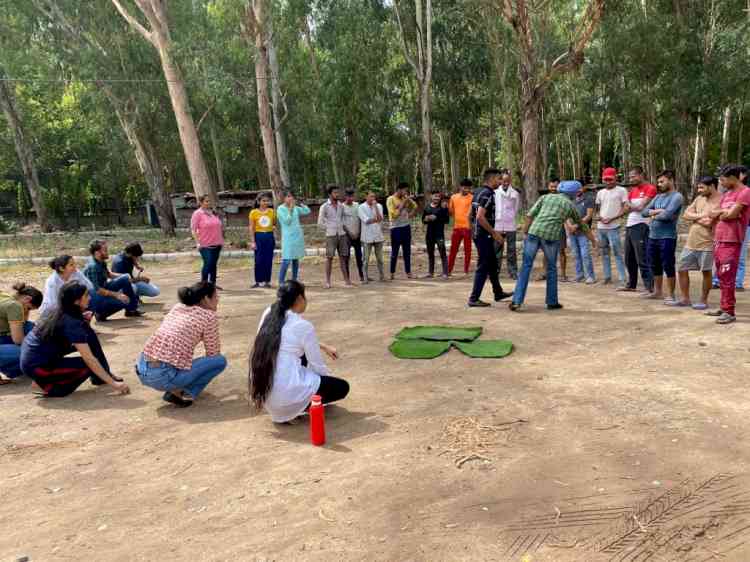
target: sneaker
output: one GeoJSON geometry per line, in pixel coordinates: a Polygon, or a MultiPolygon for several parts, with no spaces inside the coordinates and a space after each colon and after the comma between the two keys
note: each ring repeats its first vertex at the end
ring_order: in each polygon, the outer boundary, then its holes
{"type": "Polygon", "coordinates": [[[470,300],[467,305],[469,307],[489,307],[492,305],[491,304],[480,300],[472,301],[470,300]]]}
{"type": "Polygon", "coordinates": [[[263,287],[266,288],[272,288],[272,285],[269,283],[267,282],[263,284],[263,287]]]}
{"type": "Polygon", "coordinates": [[[125,317],[140,317],[145,316],[143,312],[139,310],[135,310],[131,311],[126,311],[125,313],[125,317]]]}
{"type": "Polygon", "coordinates": [[[559,303],[555,304],[549,305],[546,305],[547,310],[558,310],[563,309],[563,305],[559,303]]]}
{"type": "Polygon", "coordinates": [[[516,304],[512,302],[510,303],[509,304],[509,310],[516,312],[521,312],[521,304],[516,304]]]}
{"type": "Polygon", "coordinates": [[[504,292],[503,290],[499,296],[495,296],[495,301],[498,302],[504,300],[513,296],[513,292],[504,292]]]}
{"type": "Polygon", "coordinates": [[[581,277],[579,278],[577,278],[573,281],[576,283],[580,283],[584,282],[585,278],[581,277]]]}
{"type": "Polygon", "coordinates": [[[425,279],[429,279],[434,278],[434,274],[430,273],[426,274],[421,278],[425,279]]]}
{"type": "Polygon", "coordinates": [[[260,288],[261,286],[258,282],[254,283],[251,287],[251,289],[253,289],[260,288]]]}
{"type": "Polygon", "coordinates": [[[723,312],[721,316],[717,318],[716,323],[724,325],[724,324],[728,324],[732,323],[736,321],[736,316],[732,315],[728,314],[730,313],[723,312]]]}
{"type": "Polygon", "coordinates": [[[705,313],[706,316],[715,317],[721,317],[724,313],[724,311],[720,309],[716,309],[718,310],[709,311],[705,313]]]}
{"type": "Polygon", "coordinates": [[[592,278],[587,278],[584,282],[588,285],[593,285],[597,283],[596,279],[592,278]]]}

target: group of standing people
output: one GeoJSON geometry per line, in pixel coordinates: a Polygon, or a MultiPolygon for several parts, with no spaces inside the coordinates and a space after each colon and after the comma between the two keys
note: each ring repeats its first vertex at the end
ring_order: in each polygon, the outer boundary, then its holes
{"type": "MultiPolygon", "coordinates": [[[[511,297],[510,310],[521,310],[536,255],[540,249],[544,255],[545,271],[540,278],[547,280],[546,305],[551,310],[562,308],[557,295],[557,258],[561,258],[562,280],[566,282],[565,245],[571,247],[575,262],[575,282],[597,283],[591,250],[600,247],[604,285],[614,284],[610,254],[614,255],[618,281],[616,291],[636,292],[640,274],[644,299],[663,300],[665,305],[703,310],[720,324],[735,322],[735,291],[743,288],[750,216],[750,189],[745,184],[748,173],[747,167],[729,164],[723,167],[717,177],[705,176],[697,180],[696,197],[681,216],[690,226],[685,244],[677,260],[678,224],[684,204],[683,197],[676,188],[674,171],[665,169],[657,175],[657,186],[646,183],[641,167],[633,167],[628,174],[629,190],[618,184],[616,168],[605,168],[602,174],[603,187],[593,196],[580,182],[551,179],[547,190],[525,215],[521,231],[524,236],[523,264],[513,294],[504,292],[499,281],[499,256],[503,247],[515,247],[515,228],[505,229],[504,209],[517,210],[511,188],[504,187],[504,171],[493,169],[486,170],[482,188],[475,193],[472,206],[473,239],[480,255],[469,307],[490,306],[479,298],[487,277],[491,281],[496,302],[511,297]],[[689,271],[702,272],[701,299],[693,304],[690,295],[689,271]],[[722,289],[719,309],[709,311],[708,296],[712,287],[722,289]],[[499,253],[494,257],[489,251],[491,239],[499,253]],[[621,220],[624,216],[625,222],[624,247],[621,220]],[[680,296],[675,296],[679,277],[680,296]],[[596,223],[596,237],[591,229],[596,223]],[[495,223],[488,220],[494,213],[495,223]]],[[[508,250],[510,276],[514,278],[515,258],[508,250]]]]}

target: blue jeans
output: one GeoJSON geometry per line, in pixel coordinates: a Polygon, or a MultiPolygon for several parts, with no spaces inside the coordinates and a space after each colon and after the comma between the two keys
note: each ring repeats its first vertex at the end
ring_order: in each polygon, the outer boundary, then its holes
{"type": "Polygon", "coordinates": [[[746,267],[746,259],[748,251],[748,244],[750,240],[750,227],[748,227],[745,236],[742,246],[741,251],[739,264],[736,279],[736,288],[744,288],[744,283],[746,267]]]}
{"type": "Polygon", "coordinates": [[[577,233],[568,236],[568,245],[572,250],[575,261],[576,280],[590,279],[595,280],[595,275],[593,265],[593,259],[591,253],[590,243],[584,234],[577,233]]]}
{"type": "Polygon", "coordinates": [[[286,280],[286,276],[290,263],[292,268],[292,279],[296,281],[298,279],[299,269],[299,259],[288,260],[290,259],[283,259],[281,262],[279,274],[279,284],[283,284],[286,280]]]}
{"type": "Polygon", "coordinates": [[[610,246],[614,254],[619,280],[621,284],[625,284],[625,269],[623,257],[623,253],[620,235],[620,227],[613,229],[597,229],[597,235],[602,254],[603,275],[605,280],[611,280],[612,276],[610,256],[610,246]]]}
{"type": "Polygon", "coordinates": [[[540,248],[547,260],[546,283],[546,305],[558,305],[557,268],[557,260],[560,249],[560,240],[551,241],[529,234],[524,242],[523,253],[523,262],[521,271],[515,287],[512,302],[517,305],[524,302],[535,259],[540,248]]]}
{"type": "Polygon", "coordinates": [[[127,304],[122,303],[119,299],[107,296],[102,296],[94,292],[91,295],[91,301],[88,308],[101,318],[107,318],[124,309],[128,311],[133,311],[137,309],[139,300],[134,291],[128,275],[120,275],[122,276],[108,282],[103,288],[113,292],[121,292],[128,296],[129,300],[127,304]]]}
{"type": "MultiPolygon", "coordinates": [[[[0,373],[10,378],[15,378],[23,375],[20,365],[21,346],[14,343],[11,336],[0,336],[0,373]]],[[[34,323],[27,320],[24,324],[24,334],[28,334],[34,327],[34,323]]]]}
{"type": "Polygon", "coordinates": [[[139,281],[133,284],[133,288],[137,296],[155,297],[160,295],[160,291],[159,287],[155,285],[150,283],[146,283],[142,281],[139,281]]]}
{"type": "Polygon", "coordinates": [[[227,362],[223,355],[207,356],[193,360],[191,370],[181,370],[169,364],[160,362],[158,367],[148,365],[143,353],[140,353],[136,367],[139,378],[144,385],[162,391],[185,390],[194,398],[198,397],[208,384],[226,368],[227,362]]]}
{"type": "Polygon", "coordinates": [[[203,266],[201,272],[201,281],[216,284],[217,280],[217,267],[222,247],[223,246],[211,246],[207,247],[200,247],[199,252],[203,260],[203,266]]]}
{"type": "Polygon", "coordinates": [[[256,283],[270,283],[271,280],[275,243],[274,233],[270,232],[255,232],[255,238],[256,248],[254,258],[254,275],[256,283]]]}

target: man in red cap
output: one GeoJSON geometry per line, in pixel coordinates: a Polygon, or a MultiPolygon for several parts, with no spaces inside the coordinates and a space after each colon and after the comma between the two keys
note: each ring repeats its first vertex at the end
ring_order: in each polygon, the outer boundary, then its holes
{"type": "Polygon", "coordinates": [[[615,168],[608,167],[603,170],[602,177],[605,188],[597,192],[596,203],[599,213],[599,221],[597,225],[597,232],[599,245],[602,251],[602,260],[604,281],[604,285],[612,283],[612,277],[610,255],[610,246],[614,254],[619,281],[619,287],[625,287],[625,271],[620,232],[620,224],[619,219],[627,213],[628,194],[625,188],[617,185],[617,172],[615,168]]]}

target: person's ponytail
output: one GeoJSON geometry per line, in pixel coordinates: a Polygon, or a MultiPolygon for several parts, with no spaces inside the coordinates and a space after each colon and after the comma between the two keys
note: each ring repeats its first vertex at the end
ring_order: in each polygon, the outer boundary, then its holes
{"type": "Polygon", "coordinates": [[[303,284],[297,281],[287,281],[279,287],[277,301],[272,305],[257,334],[251,354],[249,380],[249,392],[251,401],[258,409],[262,407],[273,386],[273,380],[276,362],[281,342],[281,336],[287,313],[292,307],[299,297],[304,295],[305,288],[303,284]]]}
{"type": "Polygon", "coordinates": [[[204,298],[211,298],[215,295],[216,287],[214,284],[206,282],[200,282],[188,287],[183,287],[178,290],[178,298],[183,305],[190,306],[198,305],[204,298]]]}

